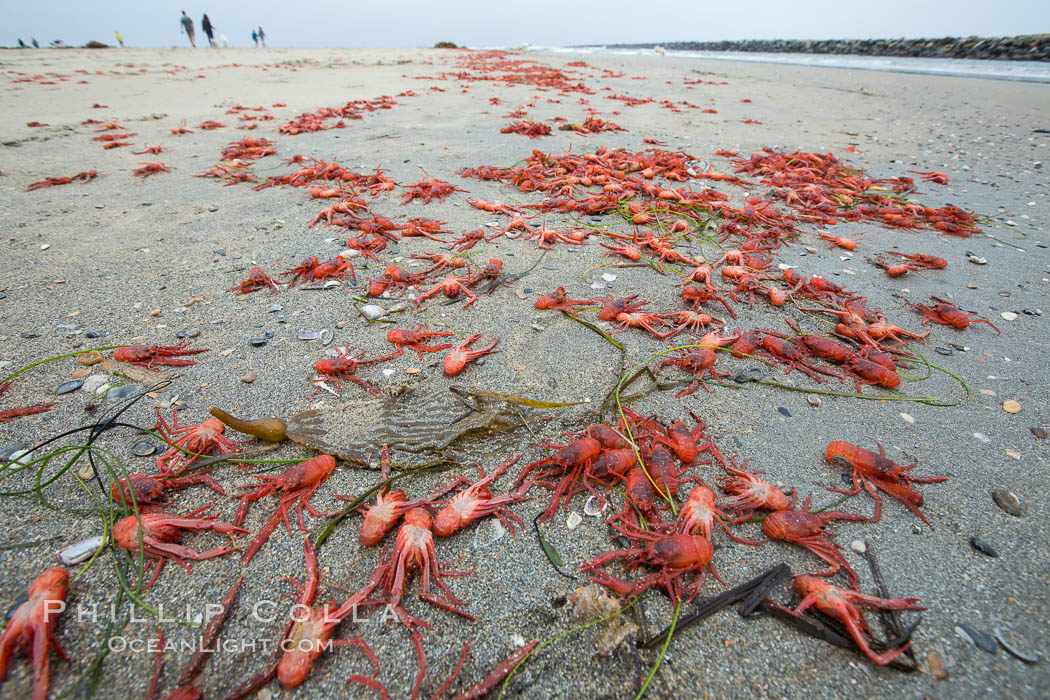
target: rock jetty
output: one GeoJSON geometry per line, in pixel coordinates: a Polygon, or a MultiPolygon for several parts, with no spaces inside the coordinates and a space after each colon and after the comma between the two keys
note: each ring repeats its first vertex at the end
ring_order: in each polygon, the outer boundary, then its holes
{"type": "Polygon", "coordinates": [[[880,56],[1007,60],[1050,61],[1050,33],[1010,37],[988,38],[975,37],[930,39],[800,40],[756,40],[697,42],[670,42],[610,45],[610,48],[653,48],[657,46],[676,51],[722,51],[821,54],[846,54],[880,56]]]}

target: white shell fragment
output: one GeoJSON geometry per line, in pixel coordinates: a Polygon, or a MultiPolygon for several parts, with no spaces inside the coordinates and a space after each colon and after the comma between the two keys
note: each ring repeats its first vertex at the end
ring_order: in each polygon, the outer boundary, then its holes
{"type": "Polygon", "coordinates": [[[483,549],[499,541],[507,534],[507,530],[497,519],[493,518],[488,521],[492,524],[488,527],[477,527],[472,543],[472,547],[476,550],[483,549]]]}
{"type": "Polygon", "coordinates": [[[1000,314],[1004,320],[1012,321],[1017,320],[1018,316],[1015,312],[1005,311],[1000,314]]]}
{"type": "Polygon", "coordinates": [[[582,521],[582,517],[576,512],[571,512],[566,520],[566,527],[571,530],[576,528],[582,521]]]}
{"type": "Polygon", "coordinates": [[[607,272],[602,274],[602,279],[607,282],[612,282],[617,279],[617,275],[607,272]]]}
{"type": "Polygon", "coordinates": [[[104,385],[108,382],[106,375],[98,374],[100,375],[93,375],[86,378],[83,386],[82,387],[82,391],[86,393],[96,393],[104,385]]]}
{"type": "Polygon", "coordinates": [[[103,545],[104,538],[101,534],[93,537],[86,539],[61,549],[58,553],[58,557],[62,563],[68,566],[79,564],[87,560],[96,551],[103,545]]]}
{"type": "Polygon", "coordinates": [[[595,496],[591,495],[586,502],[584,506],[584,513],[589,516],[593,517],[597,517],[601,516],[608,504],[607,502],[601,505],[598,504],[595,496]]]}
{"type": "Polygon", "coordinates": [[[335,396],[339,396],[338,392],[326,383],[327,382],[320,381],[314,381],[315,386],[328,392],[335,396]]]}
{"type": "Polygon", "coordinates": [[[0,470],[15,466],[27,466],[27,460],[21,459],[29,454],[31,450],[25,449],[22,450],[17,450],[10,455],[7,462],[0,466],[0,470]]]}
{"type": "Polygon", "coordinates": [[[962,639],[972,644],[975,644],[974,639],[960,626],[956,625],[954,628],[954,632],[962,639]]]}
{"type": "Polygon", "coordinates": [[[386,314],[385,309],[381,306],[373,304],[360,306],[359,312],[368,320],[377,320],[386,314]]]}

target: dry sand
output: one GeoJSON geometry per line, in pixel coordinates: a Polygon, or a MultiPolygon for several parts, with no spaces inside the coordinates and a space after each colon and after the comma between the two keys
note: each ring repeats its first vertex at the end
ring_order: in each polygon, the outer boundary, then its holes
{"type": "MultiPolygon", "coordinates": [[[[589,55],[578,77],[600,92],[590,102],[628,132],[596,136],[556,135],[538,141],[498,133],[506,113],[536,97],[532,118],[583,120],[576,98],[530,87],[416,79],[450,69],[459,53],[428,50],[3,50],[4,110],[0,116],[0,226],[4,232],[0,341],[3,375],[43,358],[96,345],[172,344],[179,329],[201,328],[197,345],[212,348],[156,399],[143,401],[124,417],[131,423],[152,424],[154,406],[184,400],[183,421],[199,422],[213,403],[241,413],[290,415],[314,405],[335,406],[347,398],[305,397],[320,344],[296,339],[300,331],[327,328],[354,351],[385,352],[384,328],[364,323],[345,290],[227,293],[256,263],[271,273],[338,252],[342,229],[305,228],[321,205],[293,187],[262,190],[191,177],[216,163],[223,145],[246,135],[274,138],[279,153],[257,165],[283,174],[279,160],[301,152],[365,172],[381,164],[399,184],[416,182],[420,167],[487,200],[516,201],[518,193],[455,175],[464,166],[515,164],[532,150],[589,152],[601,145],[639,150],[648,136],[728,170],[715,149],[830,151],[880,178],[933,169],[949,174],[951,186],[924,185],[921,200],[935,207],[950,202],[988,217],[984,229],[1012,246],[982,235],[968,240],[845,224],[835,234],[867,233],[859,253],[846,261],[808,232],[779,259],[857,290],[907,328],[918,329],[918,318],[904,303],[946,293],[1003,328],[1000,338],[981,323],[963,332],[936,326],[930,346],[968,346],[933,360],[965,379],[974,395],[955,408],[830,398],[814,409],[803,394],[758,387],[695,393],[683,405],[703,415],[722,450],[751,460],[770,479],[831,502],[818,484],[835,481],[821,457],[828,440],[885,445],[891,457],[951,480],[923,488],[931,529],[889,499],[880,524],[846,523],[834,528],[866,591],[874,590],[863,560],[848,544],[863,537],[874,547],[893,594],[921,597],[928,609],[913,639],[920,663],[936,653],[948,678],[878,669],[860,657],[804,638],[771,620],[747,621],[725,611],[675,640],[649,690],[654,697],[1038,696],[1050,678],[1046,662],[1029,667],[1001,650],[992,656],[955,635],[956,624],[1012,631],[1024,649],[1045,649],[1050,611],[1046,443],[1028,429],[1046,425],[1047,203],[1046,174],[1049,89],[1043,85],[723,62],[589,55]],[[339,130],[278,137],[275,126],[302,112],[407,90],[420,93],[339,130]],[[948,270],[891,281],[862,257],[893,245],[948,258],[948,270]],[[162,144],[170,150],[157,157],[101,148],[87,119],[116,120],[136,133],[134,144],[162,144]],[[629,109],[604,97],[602,89],[715,107],[718,114],[673,113],[654,103],[629,109]],[[254,132],[237,131],[229,106],[287,104],[254,132]],[[30,182],[94,168],[106,176],[93,182],[25,192],[30,182]],[[1009,488],[1026,504],[1021,519],[1003,513],[988,493],[1009,488]],[[174,171],[141,181],[128,171],[144,160],[162,160],[174,171]],[[974,535],[990,543],[1000,555],[990,559],[969,546],[974,535]],[[193,128],[207,118],[228,124],[215,132],[193,128]],[[175,138],[168,131],[184,120],[195,133],[175,138]],[[261,348],[247,341],[268,331],[275,335],[261,348]],[[1000,408],[1006,398],[1021,403],[1017,415],[1000,408]],[[988,259],[984,267],[967,262],[967,252],[988,259]],[[237,379],[252,370],[259,378],[250,386],[237,379]],[[683,79],[727,82],[686,87],[683,79]]],[[[502,336],[501,352],[463,374],[465,385],[550,400],[601,400],[619,370],[619,357],[601,338],[562,316],[534,312],[532,298],[562,283],[574,298],[590,296],[599,249],[592,241],[582,253],[561,246],[515,288],[534,290],[524,301],[506,287],[469,309],[433,304],[395,316],[397,324],[502,336]]],[[[575,626],[560,597],[577,585],[552,570],[530,530],[485,546],[494,530],[489,522],[439,545],[442,557],[477,571],[450,584],[480,621],[473,623],[412,603],[436,628],[426,635],[429,695],[447,675],[464,640],[475,640],[457,688],[478,680],[522,639],[546,639],[575,626]]],[[[27,496],[1,498],[0,602],[10,606],[61,547],[100,532],[88,495],[68,475],[44,492],[56,511],[27,496]]],[[[281,577],[302,575],[302,534],[279,529],[253,562],[223,637],[233,645],[210,660],[201,683],[213,698],[262,667],[264,654],[244,644],[277,638],[284,623],[252,620],[250,605],[291,591],[281,577]]],[[[620,647],[611,657],[595,656],[593,628],[556,642],[535,655],[508,688],[511,694],[532,697],[630,696],[657,656],[620,647]]],[[[2,399],[4,408],[57,399],[55,410],[0,427],[0,448],[26,445],[91,420],[84,407],[98,399],[80,392],[54,399],[54,389],[81,366],[67,358],[27,372],[2,399]]],[[[243,570],[238,557],[196,563],[191,578],[172,565],[144,599],[173,617],[197,616],[243,570]]],[[[320,552],[321,600],[340,599],[364,581],[379,553],[359,546],[355,520],[341,527],[320,552]]],[[[414,650],[403,629],[373,617],[340,633],[365,636],[383,662],[380,678],[397,698],[409,695],[415,672],[414,650]]],[[[73,664],[52,663],[53,692],[66,692],[100,650],[107,622],[69,612],[56,631],[73,664]]],[[[715,554],[720,575],[736,583],[781,560],[806,571],[815,561],[804,551],[772,543],[761,549],[726,545],[715,554]]],[[[571,571],[609,546],[604,526],[596,517],[569,531],[564,513],[545,531],[571,571]]],[[[345,694],[345,678],[370,669],[358,650],[325,654],[303,686],[283,696],[322,697],[345,694]]],[[[143,696],[153,655],[127,650],[110,653],[103,669],[99,697],[143,696]]],[[[389,194],[373,207],[381,215],[436,217],[461,233],[495,219],[453,197],[441,203],[403,207],[389,194]]],[[[108,553],[72,584],[69,604],[106,609],[118,588],[108,553]]],[[[668,280],[645,268],[615,270],[612,294],[641,293],[656,309],[677,308],[668,280]]],[[[408,383],[442,389],[448,382],[432,359],[405,354],[390,379],[371,367],[360,374],[380,387],[408,383]]],[[[342,466],[313,498],[320,509],[334,509],[333,493],[355,493],[376,480],[375,473],[342,466]]],[[[959,384],[938,373],[926,382],[905,381],[904,393],[961,398],[959,384]]],[[[498,250],[514,273],[538,258],[534,242],[503,241],[498,250]]],[[[137,437],[124,430],[100,441],[136,471],[152,468],[128,452],[137,437]]],[[[3,687],[5,697],[25,696],[33,680],[28,663],[16,660],[3,687]]],[[[115,633],[130,642],[154,638],[157,622],[137,608],[137,619],[115,633]]],[[[626,333],[629,367],[662,347],[639,333],[626,333]]],[[[637,404],[669,420],[686,412],[667,392],[637,404]]],[[[652,593],[645,600],[650,630],[671,619],[666,601],[652,593]]],[[[584,418],[579,407],[541,429],[549,440],[584,418]]],[[[179,495],[179,509],[206,505],[212,493],[197,487],[179,495]]],[[[169,689],[190,653],[169,653],[163,689],[169,689]]],[[[741,318],[741,326],[779,323],[761,304],[741,318]]],[[[527,59],[560,67],[580,56],[529,53],[527,59]]],[[[544,506],[544,491],[515,511],[527,522],[544,506]]],[[[195,630],[166,621],[168,638],[192,641],[195,630]]],[[[529,462],[543,455],[526,433],[516,442],[529,462]]],[[[230,490],[247,478],[228,466],[217,477],[230,490]]],[[[273,501],[256,504],[246,523],[254,532],[273,501]]],[[[436,246],[416,238],[399,246],[399,257],[436,246]]],[[[858,496],[842,507],[870,514],[871,499],[858,496]]],[[[215,546],[215,535],[189,537],[190,546],[215,546]]],[[[737,372],[747,365],[727,357],[718,367],[737,372]]],[[[289,445],[274,456],[303,457],[306,451],[289,445]]],[[[216,510],[230,520],[236,505],[223,500],[216,510]]]]}

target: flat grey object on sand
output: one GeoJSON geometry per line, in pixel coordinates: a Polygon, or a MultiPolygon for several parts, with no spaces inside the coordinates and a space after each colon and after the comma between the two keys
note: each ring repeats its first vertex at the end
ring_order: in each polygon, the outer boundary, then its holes
{"type": "MultiPolygon", "coordinates": [[[[282,416],[364,395],[349,383],[341,400],[326,394],[308,400],[313,365],[326,348],[297,334],[330,328],[334,343],[373,356],[389,351],[384,326],[366,323],[345,290],[230,293],[255,264],[274,274],[313,254],[327,260],[343,249],[344,229],[306,226],[327,202],[288,186],[260,190],[192,176],[215,166],[224,145],[247,135],[275,139],[278,153],[255,164],[264,176],[292,171],[280,161],[300,152],[367,173],[380,166],[401,185],[420,180],[420,167],[484,200],[534,203],[538,197],[456,175],[462,167],[514,165],[532,151],[590,153],[601,145],[639,151],[651,137],[730,172],[716,149],[829,152],[877,177],[897,177],[912,170],[945,172],[951,185],[922,184],[915,198],[932,207],[950,203],[978,213],[987,234],[964,239],[843,222],[834,235],[864,234],[856,254],[845,261],[809,228],[777,258],[862,293],[900,325],[918,331],[920,317],[904,304],[947,295],[1003,329],[933,327],[927,357],[965,380],[974,394],[954,408],[825,397],[816,408],[800,393],[755,386],[696,392],[683,403],[709,422],[708,435],[729,453],[823,505],[834,500],[819,485],[842,485],[822,456],[829,440],[884,445],[891,459],[950,481],[921,486],[931,529],[888,497],[880,524],[842,523],[833,528],[866,593],[875,590],[863,559],[848,544],[867,539],[893,595],[920,597],[927,608],[913,641],[922,668],[935,652],[949,678],[877,668],[864,658],[805,638],[771,619],[747,620],[723,611],[673,641],[648,691],[652,697],[1038,697],[1050,683],[1050,665],[982,651],[954,633],[960,623],[990,633],[1001,627],[1024,651],[1046,650],[1050,614],[1047,443],[1029,429],[1048,426],[1047,174],[1050,89],[1046,85],[786,66],[591,54],[575,75],[597,91],[586,99],[627,132],[585,136],[559,131],[541,141],[501,132],[505,114],[532,100],[530,118],[583,120],[578,93],[433,78],[452,70],[461,53],[432,50],[128,50],[0,51],[4,110],[0,116],[0,288],[0,376],[44,358],[98,345],[175,344],[177,331],[200,328],[192,346],[212,348],[156,398],[142,401],[121,419],[147,427],[178,396],[182,422],[199,423],[213,404],[238,414],[282,416]],[[299,114],[407,90],[419,93],[338,129],[281,137],[274,128],[299,114]],[[949,268],[892,280],[863,257],[894,246],[943,256],[949,268]],[[85,119],[119,120],[136,146],[104,151],[85,119]],[[658,102],[631,108],[604,96],[613,93],[697,103],[718,113],[664,110],[658,102]],[[25,192],[34,181],[92,169],[106,175],[89,183],[25,192]],[[277,119],[242,133],[233,105],[264,105],[277,119]],[[991,498],[994,489],[1008,489],[1021,499],[1023,517],[1008,515],[991,498]],[[129,170],[156,159],[174,169],[142,180],[129,170]],[[976,536],[1000,554],[992,559],[969,546],[976,536]],[[166,146],[161,155],[130,155],[146,143],[166,146]],[[212,132],[195,128],[209,118],[227,125],[212,132]],[[194,133],[175,138],[169,131],[183,121],[194,133]],[[1018,414],[1002,410],[1008,398],[1021,404],[1018,414]],[[933,347],[968,346],[943,357],[933,347]],[[273,333],[260,348],[248,342],[273,333]]],[[[397,326],[503,336],[500,352],[467,369],[459,383],[544,400],[600,402],[619,372],[619,357],[602,338],[557,313],[533,311],[534,296],[564,284],[571,298],[589,297],[602,250],[592,241],[580,252],[559,245],[527,278],[466,308],[433,302],[393,314],[397,326]]],[[[425,634],[428,672],[421,691],[429,697],[448,675],[465,640],[474,641],[455,690],[479,680],[512,651],[516,640],[547,639],[577,626],[558,599],[587,580],[568,581],[552,570],[528,524],[546,506],[548,491],[533,489],[530,502],[514,508],[528,527],[489,545],[491,519],[438,544],[440,558],[475,573],[448,581],[477,623],[408,600],[435,628],[425,634]]],[[[8,608],[63,547],[101,533],[91,499],[69,474],[44,492],[54,511],[31,496],[0,498],[4,545],[43,540],[30,548],[0,548],[0,604],[8,608]]],[[[199,682],[215,698],[261,668],[265,654],[236,643],[277,639],[285,622],[252,620],[251,604],[293,592],[283,577],[303,578],[302,533],[279,528],[253,561],[221,639],[234,641],[210,659],[199,682]]],[[[658,655],[622,646],[610,656],[595,655],[596,630],[588,628],[536,652],[507,687],[509,695],[534,698],[631,697],[658,655]]],[[[0,426],[0,447],[25,446],[94,419],[86,406],[109,410],[97,394],[53,394],[82,365],[70,357],[21,374],[1,400],[1,409],[57,401],[53,411],[0,426]]],[[[51,658],[52,693],[66,693],[98,653],[117,583],[108,553],[70,585],[70,606],[98,605],[99,619],[66,613],[56,633],[73,663],[51,658]]],[[[193,564],[192,577],[170,563],[145,600],[171,617],[194,617],[222,597],[243,568],[237,555],[193,564]]],[[[337,637],[364,636],[382,661],[381,680],[397,698],[409,696],[416,670],[415,651],[404,629],[373,616],[358,624],[344,623],[337,637]]],[[[381,552],[361,545],[352,519],[319,550],[322,602],[361,587],[381,552]]],[[[732,584],[784,560],[798,573],[818,565],[808,552],[774,542],[755,550],[715,534],[717,572],[732,584]]],[[[357,649],[343,647],[322,656],[304,685],[279,697],[322,698],[363,692],[345,679],[372,669],[357,649]]],[[[544,533],[571,571],[611,546],[604,523],[590,516],[571,531],[562,510],[544,533]]],[[[400,188],[375,202],[378,214],[435,218],[462,234],[497,218],[466,206],[460,193],[440,203],[399,205],[400,188]]],[[[106,660],[98,697],[143,697],[153,665],[152,653],[114,650],[106,660]]],[[[357,374],[381,388],[406,383],[442,388],[449,383],[434,360],[409,354],[357,374]]],[[[640,293],[655,310],[678,309],[675,285],[647,268],[625,268],[603,293],[640,293]]],[[[312,499],[319,511],[341,507],[331,494],[353,494],[376,482],[377,473],[341,465],[312,499]]],[[[111,431],[99,442],[135,471],[151,471],[153,458],[132,457],[135,433],[111,431]]],[[[961,385],[939,372],[927,381],[904,380],[903,392],[960,400],[961,385]]],[[[522,271],[539,257],[534,242],[504,240],[498,249],[510,272],[522,271]]],[[[14,659],[2,688],[6,697],[28,696],[33,673],[26,659],[14,659]]],[[[637,410],[689,421],[682,403],[667,392],[638,402],[637,410]]],[[[620,335],[631,367],[665,346],[633,331],[620,335]]],[[[759,303],[731,327],[783,326],[782,315],[759,303]]],[[[116,633],[129,640],[153,640],[158,621],[136,608],[137,620],[116,633]]],[[[653,592],[643,599],[650,631],[671,621],[667,599],[653,592]]],[[[214,493],[196,486],[177,495],[179,512],[209,504],[214,493]]],[[[167,693],[192,652],[169,652],[162,690],[167,693]]],[[[230,494],[251,480],[229,465],[214,474],[230,494]]],[[[254,504],[245,525],[255,533],[274,505],[272,497],[254,504]]],[[[517,444],[524,465],[547,454],[525,433],[517,444]]],[[[167,621],[163,630],[178,644],[196,639],[197,629],[167,621]]],[[[555,420],[536,428],[539,437],[559,443],[570,426],[555,420]]],[[[534,53],[518,57],[557,67],[581,57],[534,53]]],[[[399,244],[398,258],[438,247],[418,237],[399,244]]],[[[215,534],[191,534],[184,544],[204,549],[223,539],[215,534]]],[[[872,500],[862,494],[841,507],[870,515],[872,500]]],[[[373,279],[381,268],[354,259],[359,280],[373,279]]],[[[232,520],[236,501],[220,498],[212,512],[232,520]]],[[[422,495],[443,479],[413,481],[410,492],[422,495]]],[[[291,444],[267,457],[309,456],[291,444]]],[[[717,367],[736,372],[748,363],[727,357],[717,367]]],[[[775,378],[810,387],[810,380],[776,371],[775,378]]],[[[701,595],[723,589],[709,576],[701,595]]],[[[757,538],[757,524],[740,531],[757,538]]]]}

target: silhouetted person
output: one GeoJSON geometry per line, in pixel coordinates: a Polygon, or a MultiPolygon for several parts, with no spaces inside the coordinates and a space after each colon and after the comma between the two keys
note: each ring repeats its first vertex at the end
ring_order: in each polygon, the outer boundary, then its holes
{"type": "Polygon", "coordinates": [[[251,36],[252,39],[256,48],[259,46],[259,42],[257,32],[253,29],[251,36]]]}
{"type": "Polygon", "coordinates": [[[28,48],[28,46],[24,41],[19,38],[18,40],[19,48],[28,48]]]}
{"type": "Polygon", "coordinates": [[[266,46],[265,39],[265,33],[260,25],[257,31],[258,33],[258,38],[264,48],[266,46]]]}
{"type": "Polygon", "coordinates": [[[124,41],[119,31],[115,30],[114,35],[115,33],[115,37],[119,44],[121,48],[124,48],[124,41]]]}
{"type": "Polygon", "coordinates": [[[201,23],[202,30],[208,38],[210,48],[216,46],[213,38],[214,30],[209,18],[207,14],[204,14],[201,23]]]}
{"type": "Polygon", "coordinates": [[[196,47],[195,40],[194,26],[191,18],[187,16],[185,11],[183,9],[182,14],[180,19],[182,31],[187,35],[191,44],[194,48],[196,47]]]}
{"type": "Polygon", "coordinates": [[[34,48],[39,48],[39,45],[36,39],[32,37],[31,42],[34,48]]]}

